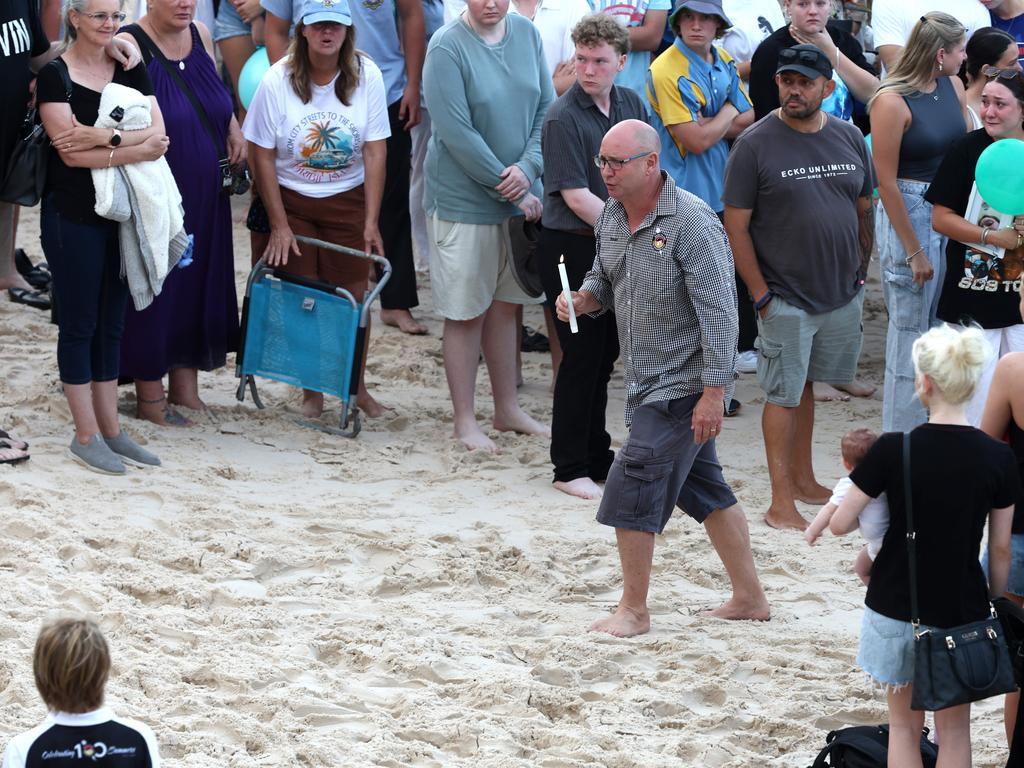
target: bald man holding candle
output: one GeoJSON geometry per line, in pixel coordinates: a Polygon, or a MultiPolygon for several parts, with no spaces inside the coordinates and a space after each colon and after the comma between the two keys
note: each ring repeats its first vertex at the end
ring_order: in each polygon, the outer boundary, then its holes
{"type": "MultiPolygon", "coordinates": [[[[738,324],[736,313],[733,258],[720,220],[706,203],[679,188],[660,167],[660,141],[654,129],[639,120],[626,120],[612,127],[603,139],[598,160],[610,197],[596,223],[597,256],[579,291],[571,294],[576,315],[598,315],[612,307],[616,313],[626,389],[625,420],[630,432],[611,468],[596,519],[615,528],[624,581],[623,595],[613,616],[597,620],[590,629],[622,637],[646,633],[651,625],[647,602],[655,535],[662,532],[676,505],[698,522],[703,523],[731,581],[732,597],[708,614],[716,618],[768,620],[770,609],[758,580],[750,548],[746,516],[726,482],[715,449],[727,396],[731,395],[738,324]]],[[[568,301],[561,295],[555,304],[559,318],[568,321],[568,301]]]]}

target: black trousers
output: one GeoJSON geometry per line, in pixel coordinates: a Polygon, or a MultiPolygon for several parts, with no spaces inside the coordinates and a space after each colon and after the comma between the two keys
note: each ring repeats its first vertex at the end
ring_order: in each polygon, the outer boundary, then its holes
{"type": "MultiPolygon", "coordinates": [[[[551,458],[556,482],[588,477],[600,483],[606,479],[615,455],[610,448],[611,438],[606,430],[607,390],[614,364],[620,352],[614,313],[609,311],[597,318],[582,316],[578,318],[578,334],[572,334],[568,323],[555,321],[563,355],[555,384],[552,424],[551,458]]],[[[594,261],[596,244],[594,237],[542,228],[539,239],[540,273],[547,301],[552,307],[562,289],[558,270],[559,256],[564,255],[571,290],[578,290],[594,261]]]]}
{"type": "Polygon", "coordinates": [[[412,243],[411,224],[409,205],[409,183],[412,147],[410,134],[405,130],[399,116],[400,100],[389,106],[388,112],[391,131],[391,135],[387,140],[386,176],[379,223],[386,258],[390,261],[392,268],[391,278],[381,293],[381,305],[383,309],[410,309],[418,305],[418,300],[412,243]]]}

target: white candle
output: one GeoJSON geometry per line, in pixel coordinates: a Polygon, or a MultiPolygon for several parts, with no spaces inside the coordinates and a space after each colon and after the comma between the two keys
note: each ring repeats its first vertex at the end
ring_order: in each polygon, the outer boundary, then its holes
{"type": "Polygon", "coordinates": [[[564,255],[561,255],[558,267],[563,291],[568,307],[570,329],[573,334],[578,333],[578,326],[570,288],[566,270],[564,263],[564,255]]]}

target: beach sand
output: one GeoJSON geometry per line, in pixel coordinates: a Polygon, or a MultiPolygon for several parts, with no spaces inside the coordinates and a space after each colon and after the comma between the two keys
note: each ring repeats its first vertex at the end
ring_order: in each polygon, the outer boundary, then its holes
{"type": "MultiPolygon", "coordinates": [[[[185,429],[162,428],[134,419],[134,392],[121,388],[123,427],[162,458],[164,467],[113,478],[90,473],[64,456],[73,431],[55,368],[56,331],[42,312],[0,301],[0,426],[31,441],[32,461],[0,471],[0,741],[37,724],[45,714],[30,674],[32,644],[42,621],[65,610],[97,616],[112,645],[114,668],[107,699],[116,711],[152,724],[167,765],[193,768],[277,766],[617,766],[807,766],[832,728],[886,721],[885,702],[854,665],[864,589],[850,569],[862,539],[825,537],[811,549],[798,533],[773,531],[760,522],[770,495],[759,420],[764,398],[751,374],[737,382],[742,414],[726,421],[717,447],[727,476],[748,514],[754,556],[773,611],[770,623],[732,623],[699,616],[727,598],[728,580],[702,529],[679,513],[657,543],[651,589],[652,632],[627,641],[584,631],[618,601],[621,576],[612,531],[594,522],[595,505],[553,491],[546,440],[494,433],[501,455],[469,454],[455,444],[440,349],[441,324],[424,286],[419,311],[431,334],[417,339],[375,324],[367,380],[377,399],[395,409],[350,441],[296,425],[297,391],[275,382],[259,382],[266,410],[235,401],[233,365],[199,379],[216,421],[185,429]]],[[[880,399],[819,405],[813,446],[819,480],[830,487],[840,477],[839,437],[855,424],[880,429],[880,399]]],[[[881,387],[886,315],[876,277],[869,282],[861,376],[881,387]]],[[[1005,761],[1000,699],[974,707],[975,765],[995,767],[1005,761]]],[[[533,415],[551,420],[549,356],[527,354],[520,400],[533,415]]],[[[621,371],[610,388],[609,422],[617,446],[624,437],[621,371]]],[[[19,242],[39,262],[38,209],[24,214],[19,242]]],[[[240,297],[248,264],[247,236],[235,226],[240,297]]],[[[490,419],[489,384],[480,368],[478,413],[490,419]]],[[[542,328],[540,311],[530,308],[527,323],[542,328]]]]}

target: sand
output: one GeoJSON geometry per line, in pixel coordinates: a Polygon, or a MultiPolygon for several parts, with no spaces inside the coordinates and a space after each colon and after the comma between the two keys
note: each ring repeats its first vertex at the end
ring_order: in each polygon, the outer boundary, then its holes
{"type": "MultiPolygon", "coordinates": [[[[653,630],[628,641],[586,633],[587,625],[617,602],[621,577],[612,532],[594,521],[595,505],[553,491],[544,439],[494,434],[500,456],[470,455],[454,444],[439,341],[442,326],[424,280],[420,311],[431,333],[419,339],[376,325],[368,365],[370,388],[394,412],[367,423],[355,441],[326,435],[296,425],[296,391],[274,382],[260,382],[266,410],[235,401],[233,366],[201,376],[201,388],[216,420],[188,429],[160,428],[133,418],[134,393],[122,388],[123,427],[161,456],[164,467],[113,478],[90,473],[65,457],[72,423],[56,377],[55,330],[40,312],[0,300],[0,425],[31,441],[32,460],[0,471],[0,741],[34,725],[45,715],[30,676],[31,648],[40,623],[62,611],[83,611],[101,620],[116,659],[107,699],[119,713],[139,717],[154,726],[167,764],[184,768],[279,766],[808,766],[831,728],[885,721],[885,704],[854,664],[864,590],[850,569],[861,539],[825,537],[811,549],[797,533],[772,531],[760,521],[770,495],[759,422],[763,398],[750,374],[737,383],[742,415],[727,421],[717,445],[728,477],[747,512],[756,562],[774,613],[769,623],[730,623],[698,615],[726,598],[726,577],[701,528],[680,515],[657,542],[651,598],[653,630]]],[[[853,424],[880,428],[880,399],[820,405],[813,446],[820,481],[831,486],[842,473],[838,440],[853,424]]],[[[1000,700],[974,708],[975,764],[992,767],[1005,761],[1000,700]]],[[[876,279],[869,281],[862,377],[881,385],[885,313],[876,279]]],[[[522,401],[531,414],[550,420],[550,364],[547,355],[525,354],[522,401]]],[[[609,422],[617,445],[623,438],[621,373],[612,382],[609,422]]],[[[18,241],[39,261],[37,210],[24,215],[18,241]]],[[[238,227],[237,278],[244,282],[249,249],[238,227]]],[[[478,412],[490,417],[489,386],[481,368],[478,412]]],[[[542,325],[538,310],[529,310],[527,322],[542,325]]]]}

